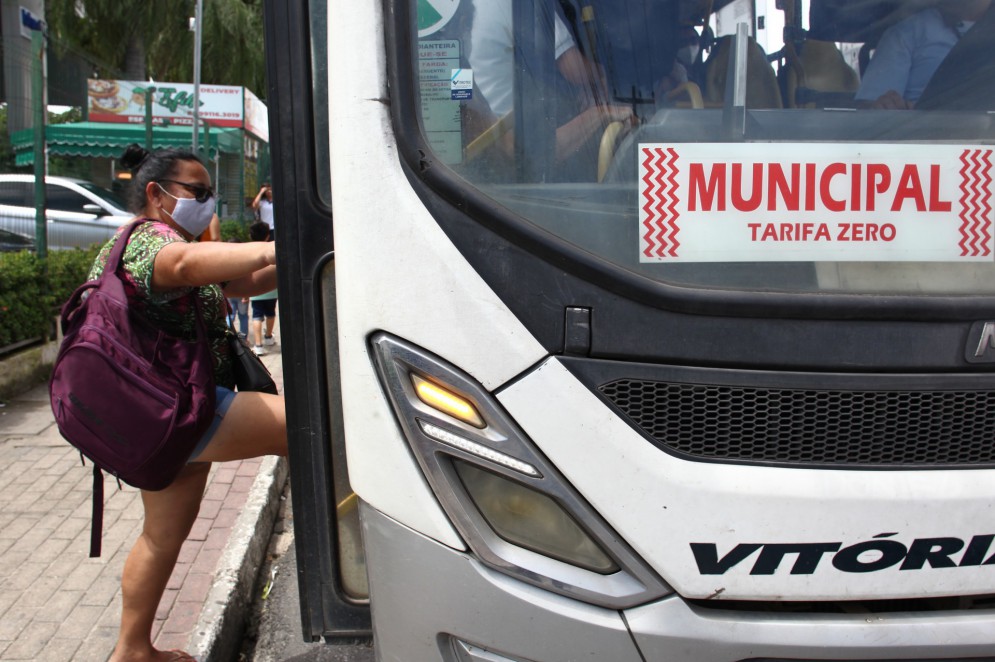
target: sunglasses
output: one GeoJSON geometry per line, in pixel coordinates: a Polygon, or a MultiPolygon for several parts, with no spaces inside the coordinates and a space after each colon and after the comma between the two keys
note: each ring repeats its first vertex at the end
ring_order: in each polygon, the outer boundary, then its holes
{"type": "Polygon", "coordinates": [[[206,202],[214,196],[214,191],[209,187],[205,187],[197,184],[193,184],[169,179],[162,179],[157,182],[164,183],[172,183],[181,186],[194,195],[197,202],[202,203],[206,202]]]}

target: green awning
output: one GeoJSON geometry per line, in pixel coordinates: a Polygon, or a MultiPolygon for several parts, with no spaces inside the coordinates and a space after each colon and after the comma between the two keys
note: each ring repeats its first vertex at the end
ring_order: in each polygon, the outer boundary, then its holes
{"type": "MultiPolygon", "coordinates": [[[[57,156],[73,156],[119,158],[127,146],[133,143],[145,145],[145,124],[125,124],[89,122],[50,125],[46,127],[47,154],[57,156]]],[[[208,133],[208,158],[215,161],[219,154],[240,154],[242,147],[242,129],[236,128],[212,129],[208,133]]],[[[153,130],[153,148],[190,148],[192,141],[192,128],[184,126],[155,126],[153,130]]],[[[25,129],[12,134],[12,143],[16,166],[32,165],[34,156],[34,129],[25,129]]]]}

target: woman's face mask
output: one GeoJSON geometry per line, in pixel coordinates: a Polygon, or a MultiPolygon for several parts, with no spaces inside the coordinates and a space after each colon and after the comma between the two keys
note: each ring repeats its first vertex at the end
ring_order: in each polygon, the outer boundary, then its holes
{"type": "Polygon", "coordinates": [[[173,221],[178,226],[195,237],[200,236],[208,227],[214,214],[214,199],[212,195],[202,202],[192,198],[181,198],[173,195],[164,189],[160,183],[156,182],[162,192],[176,200],[176,204],[172,213],[162,209],[173,221]]]}

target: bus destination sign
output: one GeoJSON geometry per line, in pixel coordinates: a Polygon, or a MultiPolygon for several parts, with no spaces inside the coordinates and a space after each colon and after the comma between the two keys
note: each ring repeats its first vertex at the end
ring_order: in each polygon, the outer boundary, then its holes
{"type": "Polygon", "coordinates": [[[779,144],[777,163],[761,157],[752,144],[640,144],[639,149],[639,253],[641,262],[904,261],[993,262],[992,149],[972,146],[871,144],[779,144]]]}

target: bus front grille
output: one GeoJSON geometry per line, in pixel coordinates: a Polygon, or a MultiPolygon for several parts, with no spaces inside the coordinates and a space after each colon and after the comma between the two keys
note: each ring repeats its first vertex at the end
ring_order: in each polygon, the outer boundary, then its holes
{"type": "Polygon", "coordinates": [[[977,468],[995,465],[995,390],[832,390],[697,384],[622,378],[601,385],[598,390],[636,427],[663,449],[693,459],[718,461],[815,466],[850,466],[930,468],[943,467],[977,468]]]}

